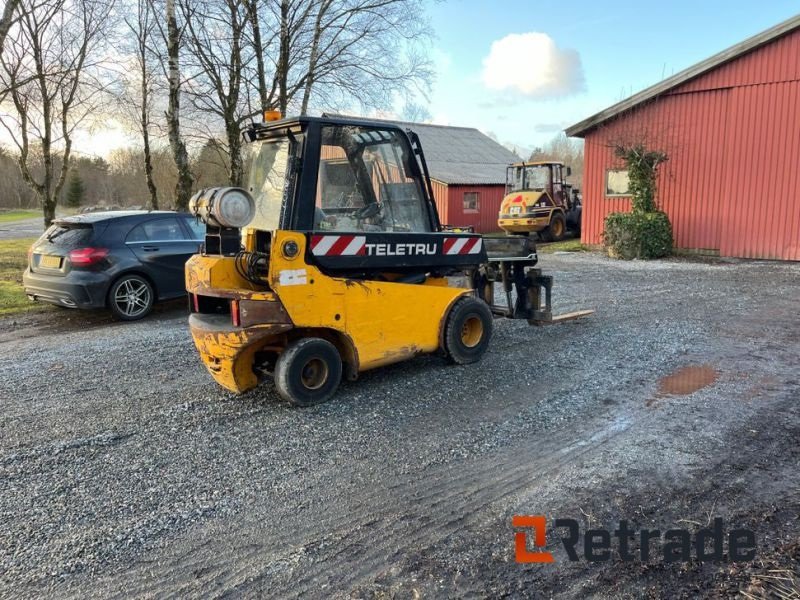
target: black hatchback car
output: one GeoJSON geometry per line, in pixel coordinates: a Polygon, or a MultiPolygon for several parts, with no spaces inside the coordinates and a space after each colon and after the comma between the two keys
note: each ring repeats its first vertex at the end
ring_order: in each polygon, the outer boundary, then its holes
{"type": "Polygon", "coordinates": [[[29,298],[71,308],[108,308],[117,319],[136,320],[148,315],[155,301],[175,298],[185,295],[184,266],[188,258],[197,252],[205,233],[205,226],[187,214],[168,211],[110,211],[91,213],[59,219],[34,243],[29,252],[28,266],[23,275],[24,289],[29,298]]]}

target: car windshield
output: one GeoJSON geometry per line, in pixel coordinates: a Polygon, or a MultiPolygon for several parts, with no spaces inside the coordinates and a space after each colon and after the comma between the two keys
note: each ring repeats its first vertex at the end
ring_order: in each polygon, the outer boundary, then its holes
{"type": "Polygon", "coordinates": [[[248,188],[255,201],[256,215],[247,228],[269,231],[278,229],[283,198],[286,185],[289,160],[290,141],[286,138],[274,139],[254,143],[251,156],[248,188]]]}

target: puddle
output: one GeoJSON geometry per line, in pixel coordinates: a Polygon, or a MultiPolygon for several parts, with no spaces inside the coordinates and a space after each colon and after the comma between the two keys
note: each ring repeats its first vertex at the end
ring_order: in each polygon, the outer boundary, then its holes
{"type": "Polygon", "coordinates": [[[660,398],[667,396],[679,396],[688,395],[708,386],[712,384],[717,380],[719,373],[713,366],[707,365],[691,365],[680,368],[659,380],[659,386],[655,397],[647,401],[647,406],[651,406],[660,398]]]}

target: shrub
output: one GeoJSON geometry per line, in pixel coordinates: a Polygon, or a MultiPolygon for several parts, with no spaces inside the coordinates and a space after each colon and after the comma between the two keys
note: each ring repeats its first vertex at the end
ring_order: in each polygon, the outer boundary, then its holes
{"type": "Polygon", "coordinates": [[[613,256],[628,260],[636,258],[643,259],[652,259],[665,257],[671,254],[673,245],[672,228],[668,217],[663,211],[653,212],[621,212],[611,213],[605,218],[604,244],[613,256]]]}
{"type": "Polygon", "coordinates": [[[673,243],[672,229],[668,216],[659,210],[656,200],[656,177],[659,166],[669,158],[664,152],[648,150],[642,143],[631,145],[618,145],[615,149],[615,155],[624,162],[628,170],[632,213],[611,213],[605,218],[604,245],[611,256],[629,260],[634,258],[649,259],[660,258],[671,254],[673,243]]]}

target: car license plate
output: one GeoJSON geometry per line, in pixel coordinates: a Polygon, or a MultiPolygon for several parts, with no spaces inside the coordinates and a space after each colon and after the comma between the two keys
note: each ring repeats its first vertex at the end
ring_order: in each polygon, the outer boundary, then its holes
{"type": "Polygon", "coordinates": [[[510,207],[510,214],[515,215],[517,215],[521,213],[521,207],[519,206],[514,206],[510,207]]]}
{"type": "Polygon", "coordinates": [[[50,255],[41,255],[39,263],[39,267],[46,268],[58,269],[61,267],[61,263],[62,257],[58,256],[50,255]]]}

